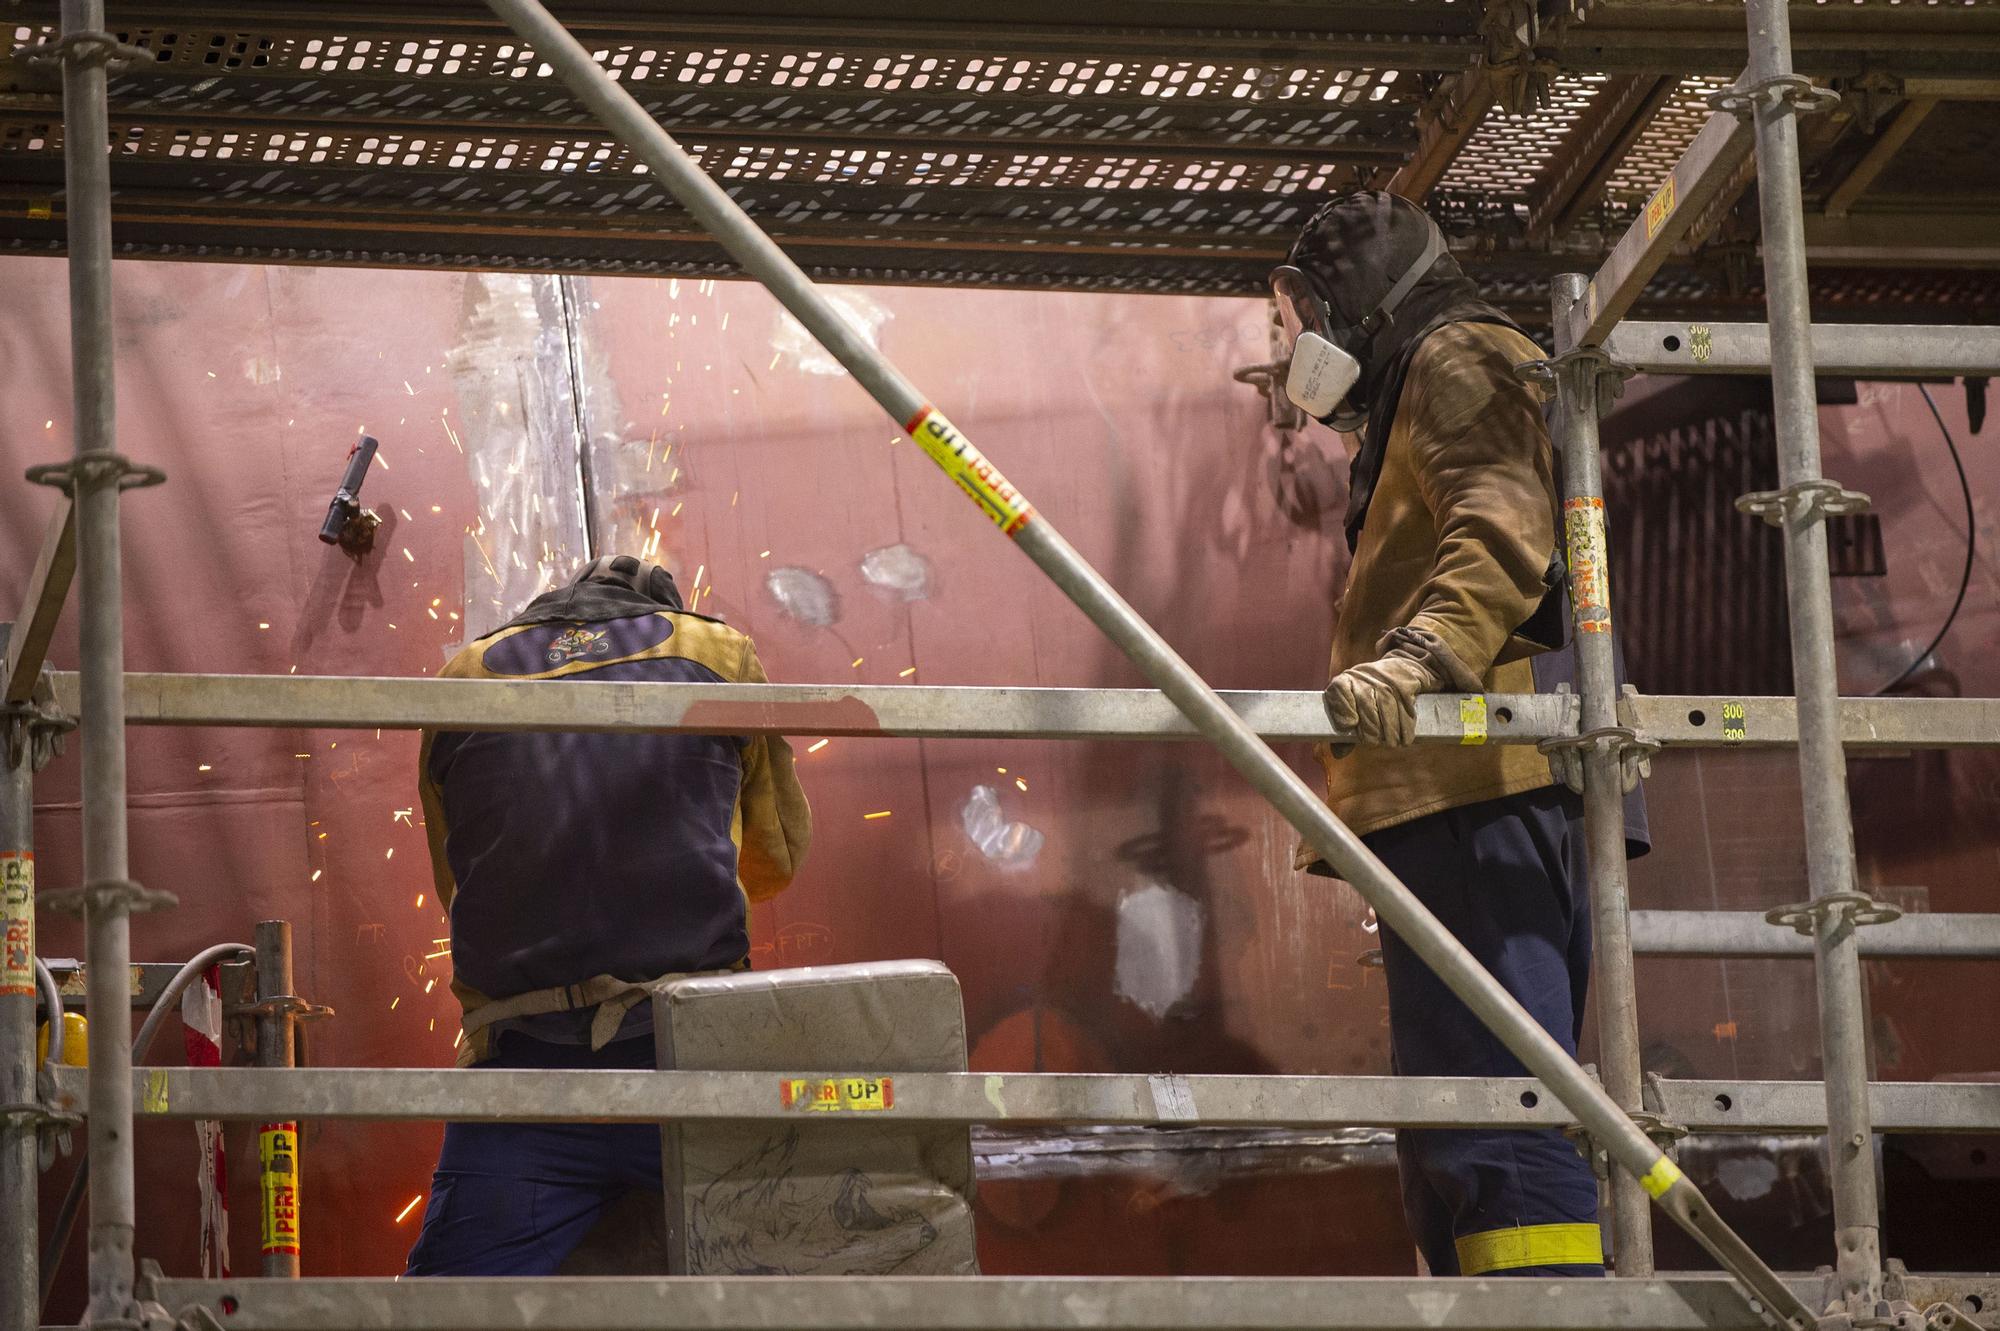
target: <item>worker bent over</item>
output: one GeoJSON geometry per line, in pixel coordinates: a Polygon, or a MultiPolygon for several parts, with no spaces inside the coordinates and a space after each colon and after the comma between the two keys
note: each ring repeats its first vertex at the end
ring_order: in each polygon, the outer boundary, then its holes
{"type": "MultiPolygon", "coordinates": [[[[1543,354],[1505,315],[1484,302],[1449,254],[1437,226],[1413,203],[1370,191],[1334,199],[1313,217],[1271,282],[1293,351],[1286,392],[1307,413],[1342,432],[1352,461],[1346,530],[1353,557],[1334,632],[1327,715],[1361,742],[1343,757],[1323,749],[1329,805],[1572,1056],[1582,1023],[1591,948],[1580,807],[1533,748],[1500,745],[1401,749],[1413,740],[1417,696],[1431,692],[1534,692],[1530,656],[1563,642],[1553,460],[1540,402],[1514,368],[1543,354]]],[[[1558,1131],[1406,1130],[1397,1135],[1406,1218],[1429,1270],[1440,1275],[1601,1275],[1603,1268],[1593,1171],[1558,1131]]],[[[1393,1066],[1401,1075],[1521,1077],[1526,1070],[1398,936],[1382,931],[1393,1066]]],[[[1309,847],[1300,848],[1299,866],[1330,872],[1309,847]]]]}
{"type": "MultiPolygon", "coordinates": [[[[784,739],[649,733],[425,732],[419,778],[437,890],[451,914],[453,988],[464,1010],[460,1065],[493,1068],[653,1068],[649,982],[678,974],[735,970],[748,965],[747,906],[787,887],[807,849],[811,818],[784,739]]],[[[543,1275],[557,1272],[602,1215],[662,1218],[660,1140],[655,1124],[449,1124],[420,1236],[409,1257],[410,1275],[543,1275]],[[650,1207],[617,1205],[648,1191],[650,1207]]],[[[465,647],[442,671],[446,677],[551,681],[765,682],[752,641],[717,620],[687,612],[666,569],[621,555],[592,561],[569,585],[536,598],[505,627],[465,647]]]]}

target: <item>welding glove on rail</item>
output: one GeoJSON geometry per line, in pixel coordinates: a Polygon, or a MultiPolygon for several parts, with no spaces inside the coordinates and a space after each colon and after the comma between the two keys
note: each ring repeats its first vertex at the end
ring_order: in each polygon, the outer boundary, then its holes
{"type": "MultiPolygon", "coordinates": [[[[1423,694],[1450,690],[1472,693],[1483,692],[1482,682],[1435,632],[1408,626],[1389,631],[1376,645],[1379,658],[1353,667],[1336,676],[1323,692],[1323,703],[1329,720],[1337,728],[1351,731],[1357,743],[1388,747],[1407,747],[1415,737],[1416,698],[1423,694]]],[[[1351,752],[1356,743],[1336,742],[1332,747],[1336,758],[1351,752]]]]}

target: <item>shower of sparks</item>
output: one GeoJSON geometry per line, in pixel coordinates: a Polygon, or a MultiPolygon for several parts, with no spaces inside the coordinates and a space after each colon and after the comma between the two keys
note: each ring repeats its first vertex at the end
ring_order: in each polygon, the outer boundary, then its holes
{"type": "Polygon", "coordinates": [[[892,811],[886,810],[864,814],[864,820],[874,820],[887,818],[891,816],[892,811]]]}
{"type": "Polygon", "coordinates": [[[423,1199],[423,1194],[419,1194],[408,1203],[396,1217],[394,1223],[401,1224],[423,1199]]]}
{"type": "Polygon", "coordinates": [[[900,678],[908,678],[916,673],[916,667],[912,666],[898,673],[900,678]]]}
{"type": "Polygon", "coordinates": [[[865,658],[863,657],[857,657],[851,664],[851,668],[858,669],[862,664],[865,658]]]}
{"type": "Polygon", "coordinates": [[[1029,789],[1024,779],[1016,777],[1015,783],[1018,789],[1025,793],[1029,789]]]}
{"type": "Polygon", "coordinates": [[[822,738],[806,748],[809,754],[819,751],[829,744],[830,740],[826,738],[822,738]]]}

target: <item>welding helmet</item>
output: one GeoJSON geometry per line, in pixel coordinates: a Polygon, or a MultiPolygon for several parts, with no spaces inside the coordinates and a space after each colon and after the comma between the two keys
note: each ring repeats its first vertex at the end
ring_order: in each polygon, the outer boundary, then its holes
{"type": "MultiPolygon", "coordinates": [[[[1349,396],[1362,371],[1359,356],[1370,339],[1393,321],[1394,312],[1446,250],[1444,236],[1426,216],[1427,237],[1421,253],[1374,305],[1352,324],[1336,323],[1337,302],[1318,274],[1289,262],[1272,270],[1269,281],[1278,317],[1290,349],[1290,365],[1285,386],[1287,397],[1306,414],[1337,430],[1348,434],[1361,430],[1367,422],[1367,409],[1352,402],[1349,396]]],[[[1388,196],[1383,196],[1383,209],[1389,209],[1388,196]]]]}
{"type": "Polygon", "coordinates": [[[572,586],[588,583],[599,583],[623,587],[659,604],[675,609],[682,609],[682,602],[675,582],[668,570],[659,564],[627,555],[597,557],[584,565],[572,580],[572,586]]]}

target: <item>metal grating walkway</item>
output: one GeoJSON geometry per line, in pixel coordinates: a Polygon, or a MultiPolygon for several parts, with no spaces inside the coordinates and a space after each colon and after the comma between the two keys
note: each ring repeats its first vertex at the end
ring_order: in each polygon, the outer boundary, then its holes
{"type": "MultiPolygon", "coordinates": [[[[1600,257],[1708,114],[1703,97],[1741,69],[1741,7],[1721,0],[1618,0],[1508,36],[1471,0],[1405,0],[1331,8],[1282,1],[1012,4],[999,24],[986,8],[773,0],[670,16],[604,0],[564,10],[596,56],[817,277],[840,280],[1250,295],[1311,208],[1333,188],[1390,181],[1442,128],[1462,131],[1429,196],[1472,268],[1538,324],[1547,274],[1600,257]],[[1453,93],[1477,77],[1508,89],[1467,109],[1453,93]]],[[[306,263],[729,274],[736,270],[529,52],[476,5],[191,6],[147,0],[112,6],[121,39],[151,54],[110,84],[116,233],[124,255],[306,263]]],[[[1801,67],[1851,94],[1818,153],[1838,162],[1857,156],[1920,80],[1963,99],[1975,135],[1992,132],[2000,66],[2000,2],[1795,4],[1801,67]]],[[[63,227],[60,107],[52,76],[17,62],[0,75],[0,250],[60,253],[63,227]]],[[[1931,245],[1921,267],[1892,254],[1816,271],[1819,302],[1832,317],[1949,319],[2000,299],[1994,275],[1931,245]]],[[[1759,316],[1754,237],[1721,215],[1663,275],[1645,311],[1662,317],[1759,316]]],[[[0,34],[25,49],[54,32],[53,3],[23,4],[0,34]]]]}

